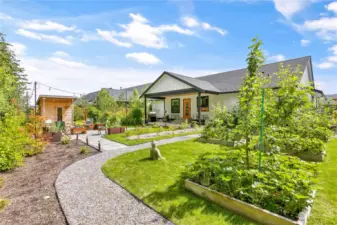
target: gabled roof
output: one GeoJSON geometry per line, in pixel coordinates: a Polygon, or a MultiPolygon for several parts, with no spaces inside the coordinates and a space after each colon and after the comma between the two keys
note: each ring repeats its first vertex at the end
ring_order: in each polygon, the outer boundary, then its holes
{"type": "MultiPolygon", "coordinates": [[[[218,93],[225,93],[238,92],[242,84],[247,73],[247,68],[225,72],[198,77],[195,78],[166,71],[162,73],[162,75],[153,83],[149,87],[146,91],[144,91],[143,95],[158,81],[159,81],[162,76],[166,74],[184,83],[189,85],[193,88],[199,91],[205,92],[218,93]]],[[[311,56],[308,56],[299,58],[292,59],[280,62],[272,63],[264,65],[260,68],[260,72],[266,76],[272,75],[278,71],[281,63],[286,67],[290,65],[294,71],[299,64],[301,70],[308,69],[309,77],[309,81],[313,83],[314,81],[312,70],[311,56]]],[[[278,81],[276,76],[272,76],[272,80],[269,86],[270,88],[277,87],[277,81],[278,81]]]]}
{"type": "MultiPolygon", "coordinates": [[[[238,91],[243,83],[243,80],[247,73],[247,68],[242,69],[210,75],[199,77],[195,79],[206,81],[213,85],[223,93],[234,92],[238,91]]],[[[260,68],[260,72],[262,72],[265,76],[272,75],[278,71],[281,63],[286,67],[286,66],[290,65],[293,70],[299,65],[303,71],[310,64],[310,68],[308,72],[310,76],[310,82],[314,82],[311,69],[311,56],[301,57],[303,58],[292,59],[280,62],[272,63],[264,65],[260,68]]],[[[273,78],[269,86],[270,87],[277,87],[277,77],[273,75],[273,78]]]]}
{"type": "Polygon", "coordinates": [[[329,100],[337,99],[337,94],[334,94],[330,95],[326,95],[326,98],[329,100]]]}
{"type": "MultiPolygon", "coordinates": [[[[105,88],[101,88],[106,90],[109,92],[110,96],[114,97],[115,99],[119,99],[118,98],[123,91],[124,94],[126,99],[126,95],[128,100],[132,95],[134,89],[137,89],[140,95],[141,95],[145,88],[151,85],[151,83],[146,84],[140,85],[139,85],[126,88],[122,89],[105,88]]],[[[96,91],[96,92],[89,93],[83,97],[89,101],[87,102],[93,102],[99,92],[100,91],[96,91]]]]}
{"type": "Polygon", "coordinates": [[[39,103],[39,101],[44,98],[49,99],[77,99],[77,97],[75,96],[69,96],[53,95],[39,95],[37,102],[38,105],[39,103]]]}

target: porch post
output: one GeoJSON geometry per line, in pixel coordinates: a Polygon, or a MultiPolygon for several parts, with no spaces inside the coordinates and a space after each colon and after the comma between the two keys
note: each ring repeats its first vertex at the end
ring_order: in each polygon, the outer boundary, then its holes
{"type": "Polygon", "coordinates": [[[144,99],[144,123],[147,124],[147,98],[145,94],[144,99]]]}
{"type": "Polygon", "coordinates": [[[198,120],[200,126],[201,124],[201,93],[199,90],[198,95],[197,103],[198,107],[198,120]]]}

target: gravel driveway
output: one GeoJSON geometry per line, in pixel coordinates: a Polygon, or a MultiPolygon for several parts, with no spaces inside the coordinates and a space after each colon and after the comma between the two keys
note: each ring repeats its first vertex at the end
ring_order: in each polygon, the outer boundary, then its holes
{"type": "MultiPolygon", "coordinates": [[[[68,167],[61,172],[58,177],[55,184],[60,203],[63,210],[70,225],[89,225],[104,224],[121,225],[142,224],[146,225],[155,224],[172,224],[172,223],[134,197],[128,192],[120,186],[104,176],[101,170],[102,165],[109,159],[124,153],[142,149],[150,147],[150,143],[146,143],[140,145],[110,149],[101,153],[77,162],[68,167]]],[[[168,139],[157,141],[158,145],[160,145],[187,140],[198,137],[198,135],[190,135],[188,136],[176,137],[168,139]]]]}

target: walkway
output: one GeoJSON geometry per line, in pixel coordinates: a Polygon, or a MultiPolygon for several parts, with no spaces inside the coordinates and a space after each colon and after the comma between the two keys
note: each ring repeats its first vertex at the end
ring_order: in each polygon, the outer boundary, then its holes
{"type": "MultiPolygon", "coordinates": [[[[149,143],[128,147],[121,146],[111,141],[102,147],[103,152],[75,163],[63,170],[59,175],[55,183],[57,193],[61,206],[70,225],[94,225],[98,224],[107,225],[123,225],[142,224],[146,225],[163,224],[173,224],[152,209],[148,207],[134,197],[128,192],[117,184],[105,177],[101,170],[102,165],[109,159],[124,153],[151,147],[149,143]],[[103,149],[106,145],[109,149],[103,149]],[[112,149],[113,144],[116,148],[112,149]]],[[[158,145],[160,145],[187,140],[198,137],[198,135],[190,135],[188,136],[176,137],[168,139],[157,141],[158,145]]],[[[100,138],[95,138],[96,141],[100,140],[103,142],[100,138]]]]}

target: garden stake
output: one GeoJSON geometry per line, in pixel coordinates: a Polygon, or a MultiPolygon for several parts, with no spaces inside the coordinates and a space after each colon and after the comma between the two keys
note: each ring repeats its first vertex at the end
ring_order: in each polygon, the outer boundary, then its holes
{"type": "Polygon", "coordinates": [[[261,170],[261,161],[263,145],[263,131],[264,115],[264,88],[262,88],[262,101],[261,112],[260,129],[260,146],[259,155],[259,159],[258,166],[260,172],[261,170]]]}
{"type": "Polygon", "coordinates": [[[89,145],[88,140],[88,136],[86,136],[86,144],[89,145]]]}

